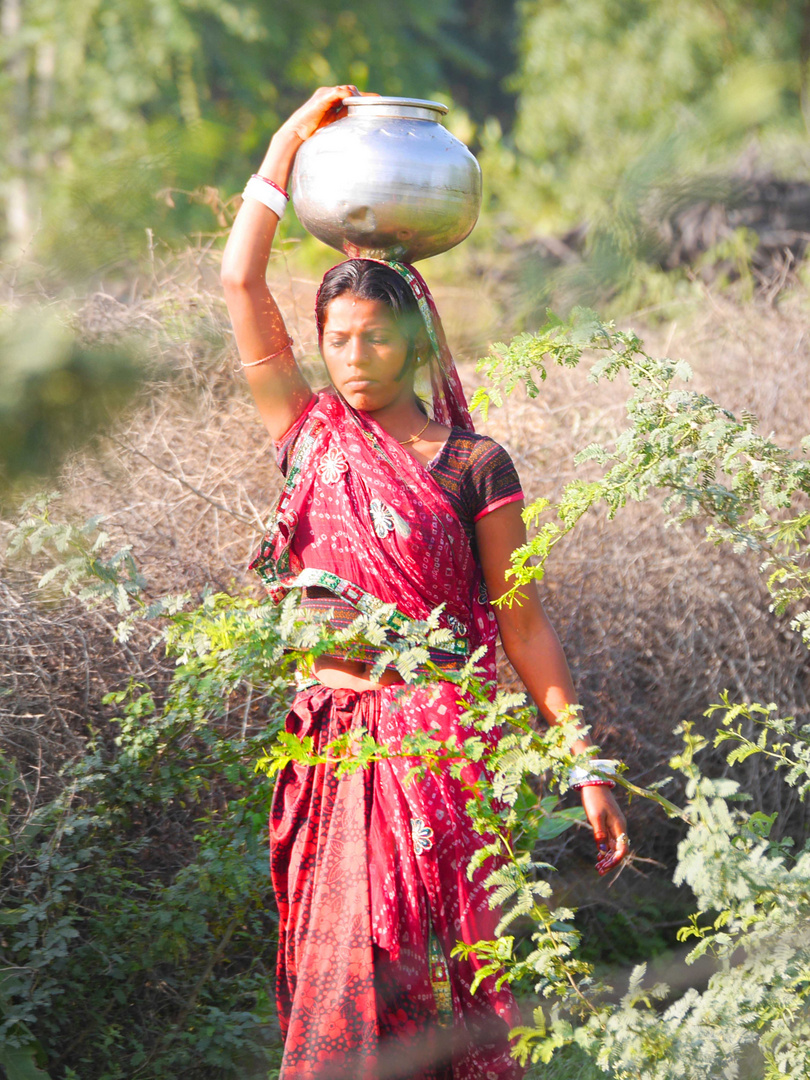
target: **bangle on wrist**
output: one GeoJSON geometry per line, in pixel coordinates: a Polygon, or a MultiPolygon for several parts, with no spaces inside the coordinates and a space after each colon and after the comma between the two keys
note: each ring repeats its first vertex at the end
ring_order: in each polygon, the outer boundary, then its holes
{"type": "Polygon", "coordinates": [[[589,759],[588,768],[573,766],[570,770],[568,776],[568,786],[576,791],[586,786],[606,786],[611,788],[615,787],[615,782],[611,777],[616,775],[616,762],[611,759],[589,759]]]}
{"type": "Polygon", "coordinates": [[[289,193],[283,187],[273,180],[260,174],[252,174],[251,179],[257,179],[262,181],[283,196],[286,201],[289,201],[289,193]]]}
{"type": "Polygon", "coordinates": [[[251,198],[261,203],[277,215],[279,221],[283,218],[289,198],[287,192],[273,181],[254,173],[247,182],[242,195],[242,199],[251,198]]]}

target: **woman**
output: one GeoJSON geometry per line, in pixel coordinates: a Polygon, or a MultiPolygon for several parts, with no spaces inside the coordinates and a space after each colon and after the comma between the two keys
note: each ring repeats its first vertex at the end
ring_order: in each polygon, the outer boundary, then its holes
{"type": "MultiPolygon", "coordinates": [[[[333,386],[315,396],[296,365],[282,316],[266,285],[266,268],[295,153],[317,129],[343,115],[342,99],[358,90],[348,85],[321,89],[278,130],[236,216],[224,257],[222,279],[244,370],[286,479],[273,525],[254,564],[276,600],[297,589],[304,609],[343,628],[358,615],[383,610],[392,637],[403,620],[423,619],[443,603],[442,625],[453,632],[453,644],[432,653],[433,664],[451,673],[483,645],[485,673],[493,679],[496,635],[545,719],[552,724],[576,699],[564,655],[533,586],[524,588],[521,603],[497,608],[490,603],[506,591],[510,554],[525,541],[520,484],[505,450],[475,432],[426,284],[412,268],[360,259],[333,267],[321,285],[316,310],[320,348],[333,386]],[[432,417],[427,415],[413,388],[416,369],[429,364],[433,391],[432,417]]],[[[331,768],[288,765],[277,781],[271,820],[271,870],[281,918],[277,997],[285,1042],[283,1079],[408,1077],[423,1080],[511,1080],[522,1074],[509,1053],[507,1032],[521,1020],[509,991],[489,977],[471,994],[476,962],[449,958],[454,942],[492,938],[496,917],[487,904],[484,867],[468,881],[466,869],[480,841],[464,809],[475,768],[456,780],[444,769],[407,783],[411,762],[393,757],[338,780],[331,768]]],[[[409,733],[424,731],[465,738],[458,692],[451,681],[407,689],[394,668],[372,683],[374,650],[359,658],[337,649],[313,662],[314,684],[297,694],[287,730],[313,738],[314,750],[359,727],[393,748],[409,733]]],[[[620,862],[628,851],[624,818],[607,785],[597,777],[583,778],[582,800],[597,843],[600,874],[620,862]]],[[[591,744],[583,736],[575,752],[591,744]]]]}

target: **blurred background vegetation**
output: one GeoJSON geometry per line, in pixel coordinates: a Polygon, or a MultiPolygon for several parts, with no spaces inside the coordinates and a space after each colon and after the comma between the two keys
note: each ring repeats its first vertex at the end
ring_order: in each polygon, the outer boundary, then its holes
{"type": "Polygon", "coordinates": [[[317,85],[345,80],[386,93],[450,98],[451,124],[483,155],[488,197],[478,242],[490,243],[494,232],[516,240],[600,221],[621,250],[642,243],[644,208],[653,195],[683,200],[685,189],[731,171],[744,149],[782,176],[804,175],[807,166],[806,127],[810,6],[802,0],[688,0],[667,6],[648,0],[415,0],[391,6],[364,0],[256,0],[238,4],[223,0],[2,0],[0,111],[2,218],[0,235],[5,253],[15,259],[23,250],[49,272],[70,277],[92,275],[144,252],[146,227],[167,244],[223,226],[222,203],[238,192],[277,124],[317,85]]]}
{"type": "Polygon", "coordinates": [[[475,116],[496,118],[510,127],[514,96],[501,85],[514,68],[517,33],[516,5],[481,2],[465,5],[449,0],[415,0],[397,5],[329,0],[233,2],[226,0],[157,0],[147,5],[134,0],[3,0],[2,80],[0,106],[3,145],[4,241],[17,249],[32,243],[32,252],[70,272],[92,272],[143,249],[143,227],[158,229],[162,240],[181,240],[191,231],[217,227],[219,200],[239,191],[275,128],[318,85],[344,81],[394,94],[450,93],[475,116]]]}
{"type": "MultiPolygon", "coordinates": [[[[233,202],[279,122],[318,85],[345,80],[378,92],[444,98],[452,104],[449,125],[479,153],[485,174],[485,202],[480,224],[463,249],[433,261],[429,273],[493,275],[506,292],[511,328],[536,325],[550,302],[560,309],[582,302],[621,311],[672,300],[694,277],[742,279],[749,288],[778,291],[801,263],[810,227],[807,132],[810,4],[801,0],[689,0],[665,6],[650,0],[418,0],[389,6],[366,0],[249,0],[0,0],[0,251],[4,267],[0,288],[0,352],[6,368],[18,365],[8,342],[21,340],[16,322],[23,297],[36,305],[102,288],[125,303],[154,272],[155,253],[217,244],[228,226],[233,202]]],[[[281,236],[300,243],[298,257],[317,262],[324,255],[289,215],[281,236]]],[[[95,430],[94,417],[64,409],[59,446],[70,445],[70,416],[78,434],[95,430]]],[[[25,384],[40,402],[55,397],[44,358],[25,384]]],[[[0,412],[16,411],[20,378],[0,379],[0,412]]],[[[124,403],[134,358],[125,342],[120,391],[105,400],[124,403]]],[[[32,439],[31,428],[18,415],[16,425],[23,446],[32,439]]],[[[34,470],[54,457],[44,449],[31,457],[34,470]]],[[[50,437],[40,415],[36,439],[50,437]]]]}

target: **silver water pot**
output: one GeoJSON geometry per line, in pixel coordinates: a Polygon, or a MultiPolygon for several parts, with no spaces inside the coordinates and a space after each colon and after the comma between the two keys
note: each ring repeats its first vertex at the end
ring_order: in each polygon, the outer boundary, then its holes
{"type": "Polygon", "coordinates": [[[441,118],[448,110],[444,104],[407,98],[354,96],[344,100],[349,115],[319,130],[301,146],[296,156],[292,180],[292,200],[297,217],[308,231],[327,244],[351,256],[363,255],[412,262],[443,252],[464,240],[476,224],[481,204],[481,171],[477,161],[465,146],[442,126],[441,118]]]}

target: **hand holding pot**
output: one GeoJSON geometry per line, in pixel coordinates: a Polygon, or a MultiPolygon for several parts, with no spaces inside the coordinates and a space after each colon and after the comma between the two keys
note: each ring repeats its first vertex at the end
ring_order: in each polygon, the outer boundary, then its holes
{"type": "Polygon", "coordinates": [[[374,93],[360,92],[353,84],[342,84],[331,87],[321,87],[283,123],[273,136],[258,174],[271,179],[282,187],[287,187],[295,156],[300,146],[319,130],[346,116],[348,111],[342,101],[348,97],[377,97],[374,93]]]}
{"type": "Polygon", "coordinates": [[[367,92],[361,92],[352,84],[343,84],[332,87],[321,87],[314,92],[310,99],[297,109],[280,128],[278,134],[294,133],[303,142],[321,128],[347,115],[347,110],[342,103],[344,98],[351,96],[378,96],[367,92]]]}

